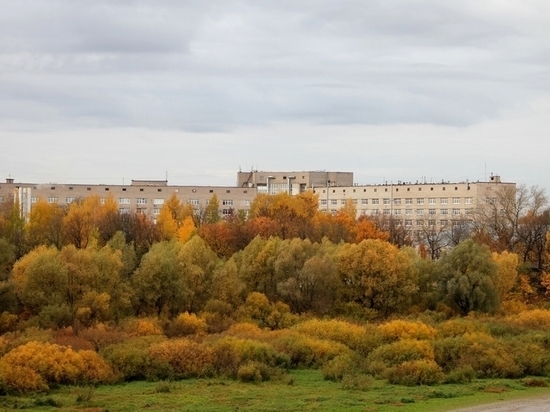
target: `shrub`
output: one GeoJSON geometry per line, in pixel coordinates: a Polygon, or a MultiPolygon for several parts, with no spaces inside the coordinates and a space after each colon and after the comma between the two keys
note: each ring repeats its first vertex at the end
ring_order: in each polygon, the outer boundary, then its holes
{"type": "Polygon", "coordinates": [[[17,315],[12,314],[6,311],[4,311],[0,316],[0,334],[3,334],[7,332],[13,331],[17,325],[18,319],[17,315]]]}
{"type": "Polygon", "coordinates": [[[342,343],[327,340],[317,339],[302,335],[294,331],[282,331],[273,341],[273,346],[279,351],[286,354],[290,357],[290,364],[295,367],[319,367],[323,365],[328,361],[342,354],[350,353],[350,349],[342,343]]]}
{"type": "Polygon", "coordinates": [[[325,380],[341,381],[345,375],[353,374],[356,370],[357,359],[355,359],[349,354],[344,354],[336,357],[327,362],[323,365],[322,370],[323,376],[325,380]]]}
{"type": "Polygon", "coordinates": [[[241,322],[243,323],[237,323],[231,326],[226,333],[227,335],[241,338],[246,339],[259,339],[265,336],[266,334],[260,327],[255,324],[251,323],[241,322]]]}
{"type": "Polygon", "coordinates": [[[378,328],[382,334],[390,340],[411,339],[433,339],[435,336],[435,329],[421,322],[414,322],[403,320],[395,320],[379,326],[378,328]]]}
{"type": "Polygon", "coordinates": [[[213,357],[214,359],[213,363],[218,373],[223,375],[236,376],[239,367],[243,364],[249,361],[253,361],[261,363],[271,367],[277,367],[286,368],[290,365],[290,360],[288,356],[275,350],[274,347],[266,343],[248,339],[241,339],[234,337],[225,337],[218,340],[212,344],[213,357]]]}
{"type": "Polygon", "coordinates": [[[476,377],[476,373],[474,369],[469,365],[464,366],[451,371],[446,377],[445,380],[446,383],[457,383],[462,384],[471,382],[476,377]]]}
{"type": "MultiPolygon", "coordinates": [[[[0,359],[0,363],[5,367],[24,372],[30,369],[40,376],[46,384],[51,383],[67,384],[98,383],[111,381],[114,377],[112,370],[98,354],[92,351],[84,351],[76,352],[69,348],[54,344],[35,342],[30,342],[9,352],[0,359]]],[[[31,378],[39,384],[39,380],[31,378]]]]}
{"type": "Polygon", "coordinates": [[[421,360],[407,361],[389,370],[388,375],[389,383],[409,386],[420,385],[433,385],[443,382],[444,375],[440,367],[432,360],[424,359],[421,360]]]}
{"type": "Polygon", "coordinates": [[[40,329],[35,327],[29,327],[21,331],[11,332],[7,333],[2,336],[2,344],[0,345],[1,355],[5,354],[14,349],[29,342],[35,341],[38,342],[53,342],[53,331],[40,329]]]}
{"type": "Polygon", "coordinates": [[[181,314],[170,323],[166,331],[169,337],[178,336],[184,336],[189,335],[202,334],[206,333],[208,327],[206,321],[203,319],[198,317],[194,314],[189,314],[187,311],[181,314]]]}
{"type": "Polygon", "coordinates": [[[66,327],[71,325],[73,321],[73,316],[71,310],[68,305],[48,305],[43,307],[37,317],[39,326],[45,329],[50,328],[54,329],[57,328],[66,327]]]}
{"type": "Polygon", "coordinates": [[[530,329],[531,330],[536,329],[550,331],[550,310],[533,309],[533,310],[525,311],[507,318],[508,321],[519,326],[530,329]]]}
{"type": "Polygon", "coordinates": [[[159,336],[148,336],[128,339],[127,341],[110,345],[102,349],[100,353],[111,365],[115,371],[122,375],[122,378],[127,381],[144,379],[153,380],[170,378],[173,373],[171,366],[168,363],[152,358],[149,353],[149,347],[154,344],[159,343],[164,339],[159,336]]]}
{"type": "Polygon", "coordinates": [[[515,339],[508,343],[509,351],[518,365],[523,369],[524,374],[536,376],[547,376],[550,371],[550,353],[542,345],[522,340],[515,339]]]}
{"type": "Polygon", "coordinates": [[[262,363],[253,361],[248,361],[239,367],[237,373],[237,377],[240,381],[245,382],[253,382],[255,383],[269,380],[270,376],[270,372],[268,366],[262,363]]]}
{"type": "Polygon", "coordinates": [[[344,389],[364,391],[368,390],[372,385],[374,381],[374,378],[368,375],[363,374],[351,375],[345,375],[342,380],[342,386],[344,389]]]}
{"type": "MultiPolygon", "coordinates": [[[[301,333],[315,338],[335,341],[344,344],[354,350],[360,350],[365,348],[365,343],[368,339],[367,331],[365,327],[348,322],[334,319],[330,320],[326,320],[312,319],[296,325],[293,329],[301,333]]],[[[369,332],[375,332],[373,327],[369,332]]]]}
{"type": "Polygon", "coordinates": [[[134,318],[126,320],[123,326],[126,332],[131,336],[140,336],[161,335],[163,334],[162,329],[157,318],[146,318],[136,319],[134,318]]]}
{"type": "Polygon", "coordinates": [[[484,332],[486,331],[485,327],[470,320],[464,319],[452,319],[442,323],[438,325],[437,330],[437,335],[444,338],[461,336],[467,333],[484,332]]]}
{"type": "Polygon", "coordinates": [[[1,361],[0,362],[0,389],[7,393],[14,393],[37,392],[46,391],[48,387],[44,379],[40,376],[41,375],[29,367],[16,365],[9,365],[1,361]]]}
{"type": "Polygon", "coordinates": [[[119,330],[110,326],[106,325],[102,323],[99,323],[93,327],[80,331],[79,336],[84,339],[90,342],[94,345],[96,352],[107,346],[125,341],[129,337],[126,333],[119,330]]]}
{"type": "Polygon", "coordinates": [[[434,360],[434,351],[430,342],[426,341],[420,341],[412,339],[403,340],[381,346],[373,351],[368,357],[367,359],[369,363],[374,363],[381,362],[384,366],[389,367],[395,366],[407,361],[420,360],[425,359],[430,360],[434,360]]]}
{"type": "Polygon", "coordinates": [[[214,358],[212,350],[204,345],[185,339],[177,339],[162,342],[151,346],[148,352],[151,358],[156,361],[162,363],[167,363],[173,368],[175,378],[205,377],[212,375],[214,370],[213,361],[214,358]]]}

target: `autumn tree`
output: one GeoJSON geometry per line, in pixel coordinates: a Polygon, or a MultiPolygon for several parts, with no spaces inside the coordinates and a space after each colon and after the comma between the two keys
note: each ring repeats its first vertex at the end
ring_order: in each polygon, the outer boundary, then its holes
{"type": "Polygon", "coordinates": [[[408,253],[400,250],[395,246],[387,242],[369,239],[357,244],[343,244],[337,260],[338,269],[341,277],[343,297],[348,301],[357,303],[367,308],[375,310],[386,316],[393,312],[403,310],[410,301],[411,297],[417,290],[417,280],[412,268],[408,253]]]}
{"type": "Polygon", "coordinates": [[[47,203],[44,199],[40,198],[32,207],[26,227],[27,235],[27,239],[29,247],[34,248],[40,245],[54,245],[59,249],[64,245],[63,219],[67,212],[66,208],[61,206],[56,203],[47,203]]]}

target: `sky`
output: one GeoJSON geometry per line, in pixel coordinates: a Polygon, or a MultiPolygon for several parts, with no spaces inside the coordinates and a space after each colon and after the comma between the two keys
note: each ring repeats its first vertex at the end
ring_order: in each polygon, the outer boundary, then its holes
{"type": "Polygon", "coordinates": [[[493,173],[508,181],[550,189],[550,5],[547,0],[371,0],[367,1],[325,0],[154,0],[3,0],[0,4],[0,173],[19,182],[124,184],[132,179],[165,179],[177,185],[235,185],[238,170],[296,171],[311,170],[352,171],[358,184],[406,181],[484,181],[493,173]]]}

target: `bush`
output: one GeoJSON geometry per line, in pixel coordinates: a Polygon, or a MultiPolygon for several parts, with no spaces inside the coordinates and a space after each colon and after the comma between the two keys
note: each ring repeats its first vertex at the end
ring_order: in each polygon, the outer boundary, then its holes
{"type": "Polygon", "coordinates": [[[93,327],[80,331],[79,336],[84,339],[90,342],[94,345],[96,352],[110,345],[123,342],[128,338],[128,334],[122,331],[110,326],[106,325],[102,323],[99,323],[93,327]]]}
{"type": "Polygon", "coordinates": [[[151,346],[148,352],[151,359],[159,363],[168,363],[172,368],[175,378],[207,377],[212,375],[214,370],[213,362],[214,358],[212,350],[204,345],[185,339],[177,339],[162,342],[151,346]]]}
{"type": "Polygon", "coordinates": [[[39,373],[38,373],[29,367],[16,365],[8,365],[0,361],[0,388],[3,392],[10,393],[40,392],[48,389],[46,382],[39,373]]]}
{"type": "Polygon", "coordinates": [[[16,327],[17,325],[18,319],[17,315],[12,314],[6,311],[4,311],[0,316],[0,334],[2,334],[13,331],[16,327]]]}
{"type": "Polygon", "coordinates": [[[438,325],[437,329],[437,333],[438,337],[446,338],[449,337],[456,337],[461,336],[467,333],[483,332],[487,331],[485,327],[470,320],[464,319],[452,319],[442,323],[438,325]]]}
{"type": "Polygon", "coordinates": [[[350,353],[350,349],[342,343],[327,340],[317,339],[302,335],[294,331],[282,331],[273,341],[273,346],[279,351],[286,354],[290,357],[290,364],[294,367],[319,367],[339,355],[350,353]]]}
{"type": "MultiPolygon", "coordinates": [[[[53,383],[64,384],[92,384],[108,382],[114,380],[114,374],[106,362],[96,353],[92,351],[84,351],[76,352],[69,348],[54,344],[35,342],[30,342],[9,352],[0,359],[0,363],[3,367],[25,373],[30,369],[40,376],[45,384],[53,383]]],[[[31,374],[31,380],[40,386],[41,382],[31,374]]],[[[11,374],[11,381],[15,382],[17,378],[11,374]]],[[[28,390],[21,387],[22,392],[28,390]]],[[[24,381],[23,385],[28,384],[24,381]]]]}
{"type": "Polygon", "coordinates": [[[412,339],[403,340],[381,346],[373,351],[367,358],[369,364],[373,364],[378,366],[381,364],[385,367],[391,367],[399,365],[404,362],[416,360],[434,360],[434,351],[430,342],[426,341],[420,341],[412,339]]]}
{"type": "Polygon", "coordinates": [[[162,329],[157,318],[142,318],[140,319],[132,318],[125,321],[123,327],[126,332],[131,336],[139,336],[162,335],[163,333],[162,329]]]}
{"type": "Polygon", "coordinates": [[[444,375],[440,367],[432,360],[422,359],[422,360],[408,361],[388,370],[388,379],[390,383],[409,386],[420,385],[433,385],[443,382],[444,375]]]}
{"type": "Polygon", "coordinates": [[[517,325],[531,330],[536,329],[541,330],[550,331],[550,310],[533,309],[533,310],[525,311],[513,316],[508,317],[507,320],[512,323],[517,325]]]}
{"type": "Polygon", "coordinates": [[[476,373],[474,369],[469,365],[464,366],[451,371],[446,377],[445,380],[446,383],[457,383],[461,384],[470,382],[476,378],[476,373]]]}
{"type": "Polygon", "coordinates": [[[208,328],[207,324],[205,320],[196,316],[195,314],[190,314],[187,312],[181,314],[171,322],[167,328],[166,333],[168,337],[181,336],[200,334],[205,334],[208,328]]]}
{"type": "Polygon", "coordinates": [[[378,328],[385,337],[391,340],[411,339],[426,340],[433,339],[436,333],[434,328],[420,322],[414,322],[403,320],[395,320],[379,326],[378,328]]]}
{"type": "Polygon", "coordinates": [[[249,361],[244,364],[240,366],[237,372],[237,377],[240,381],[245,382],[251,382],[258,383],[256,382],[266,381],[270,379],[270,374],[269,367],[262,363],[253,361],[249,361]]]}
{"type": "MultiPolygon", "coordinates": [[[[334,319],[330,320],[326,320],[312,319],[296,325],[293,329],[301,333],[315,338],[339,342],[349,347],[354,350],[365,351],[365,344],[369,337],[366,328],[352,323],[334,319]]],[[[373,328],[368,333],[375,333],[375,329],[373,328]]]]}
{"type": "Polygon", "coordinates": [[[172,377],[173,371],[170,365],[166,362],[151,357],[149,353],[149,347],[154,344],[162,342],[163,338],[158,336],[148,336],[128,339],[127,341],[110,345],[102,349],[100,353],[111,365],[115,371],[122,375],[122,378],[127,381],[147,379],[149,380],[166,379],[172,377]]]}
{"type": "Polygon", "coordinates": [[[355,374],[354,373],[357,369],[357,359],[355,359],[349,354],[344,354],[336,357],[323,365],[322,370],[323,376],[325,380],[341,381],[345,375],[355,374]]]}
{"type": "Polygon", "coordinates": [[[213,358],[213,364],[219,374],[236,377],[240,366],[247,362],[252,361],[264,364],[271,367],[287,368],[290,363],[289,357],[284,354],[277,351],[270,345],[266,343],[248,339],[241,339],[233,337],[225,337],[216,341],[212,344],[213,358]]]}
{"type": "Polygon", "coordinates": [[[51,328],[53,329],[58,328],[66,327],[71,325],[73,321],[73,316],[71,311],[68,305],[48,305],[43,307],[37,317],[39,326],[44,329],[51,328]]]}

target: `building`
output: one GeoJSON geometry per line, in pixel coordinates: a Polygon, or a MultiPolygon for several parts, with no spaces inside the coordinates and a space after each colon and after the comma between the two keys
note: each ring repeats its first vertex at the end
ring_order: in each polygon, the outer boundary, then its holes
{"type": "Polygon", "coordinates": [[[425,227],[440,228],[465,219],[471,219],[478,205],[493,204],[498,201],[498,191],[505,186],[515,189],[515,183],[503,183],[500,177],[492,174],[488,182],[458,182],[422,183],[400,182],[394,184],[372,185],[354,185],[352,172],[305,171],[295,172],[251,171],[237,173],[237,186],[169,186],[167,181],[149,180],[132,180],[130,185],[102,185],[17,183],[11,178],[0,186],[0,201],[19,201],[23,215],[27,215],[39,198],[62,205],[68,205],[76,200],[95,194],[102,199],[112,196],[118,204],[120,213],[143,213],[155,219],[166,200],[175,194],[180,201],[191,204],[197,212],[205,208],[214,194],[218,197],[221,215],[228,215],[236,211],[248,212],[252,201],[260,193],[275,194],[285,192],[294,195],[310,190],[319,195],[319,210],[334,213],[349,201],[355,205],[358,216],[389,217],[413,231],[419,231],[425,227]]]}

